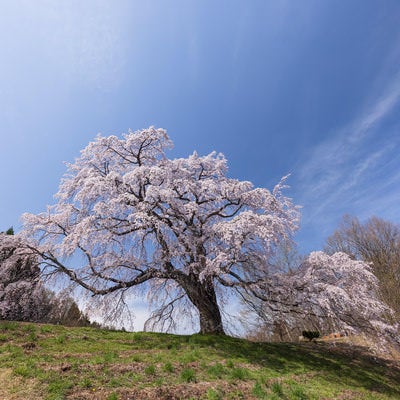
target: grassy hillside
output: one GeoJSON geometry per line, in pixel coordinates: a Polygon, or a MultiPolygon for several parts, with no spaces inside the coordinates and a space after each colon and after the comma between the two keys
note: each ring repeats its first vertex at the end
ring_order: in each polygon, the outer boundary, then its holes
{"type": "Polygon", "coordinates": [[[400,368],[381,360],[366,356],[354,349],[321,343],[287,344],[258,344],[235,338],[193,335],[183,336],[149,333],[136,333],[118,332],[89,328],[68,328],[61,326],[26,324],[2,321],[0,325],[0,400],[23,399],[105,399],[109,400],[124,399],[340,399],[400,399],[400,368]]]}

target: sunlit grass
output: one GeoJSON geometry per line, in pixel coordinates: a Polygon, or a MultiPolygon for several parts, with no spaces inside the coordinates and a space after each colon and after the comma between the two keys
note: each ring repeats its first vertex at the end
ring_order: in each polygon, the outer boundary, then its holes
{"type": "Polygon", "coordinates": [[[193,391],[193,398],[208,399],[232,399],[239,398],[316,400],[321,398],[334,399],[348,395],[351,399],[400,399],[400,371],[365,357],[356,358],[330,351],[325,343],[300,344],[256,343],[229,337],[199,335],[185,336],[150,333],[136,333],[109,331],[92,328],[68,328],[61,326],[27,324],[4,321],[0,323],[0,366],[7,373],[0,374],[0,386],[14,399],[44,399],[51,400],[77,397],[92,399],[122,399],[125,393],[132,393],[139,399],[143,391],[162,390],[156,393],[177,393],[184,388],[193,391]]]}

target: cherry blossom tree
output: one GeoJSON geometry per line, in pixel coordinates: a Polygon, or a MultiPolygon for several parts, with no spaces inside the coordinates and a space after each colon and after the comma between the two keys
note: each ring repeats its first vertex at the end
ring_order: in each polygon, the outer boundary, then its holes
{"type": "Polygon", "coordinates": [[[392,309],[379,298],[379,282],[377,278],[372,272],[372,266],[361,261],[351,259],[346,253],[338,252],[331,255],[321,252],[312,252],[299,268],[288,273],[278,273],[261,284],[253,293],[261,302],[253,301],[254,308],[260,317],[266,322],[266,326],[273,327],[278,320],[287,332],[287,337],[293,337],[293,331],[297,338],[302,329],[317,329],[325,333],[334,332],[343,332],[347,334],[365,335],[376,342],[388,343],[400,345],[399,327],[392,309]]]}
{"type": "Polygon", "coordinates": [[[47,304],[43,301],[45,294],[44,288],[40,281],[40,270],[31,252],[27,252],[18,237],[14,236],[12,230],[8,230],[7,233],[0,233],[0,319],[30,321],[40,321],[49,309],[47,304]]]}
{"type": "Polygon", "coordinates": [[[277,243],[289,239],[298,226],[299,212],[290,199],[282,195],[284,179],[271,192],[263,188],[256,188],[249,182],[227,177],[227,162],[222,154],[212,153],[203,157],[195,153],[186,158],[168,159],[164,152],[173,146],[164,129],[151,128],[129,133],[120,138],[99,136],[84,149],[75,163],[69,165],[56,196],[57,204],[48,208],[47,212],[39,215],[24,214],[24,236],[30,243],[30,247],[40,258],[44,273],[62,274],[96,296],[118,294],[120,300],[130,293],[144,288],[157,306],[153,316],[156,322],[168,325],[185,307],[194,309],[198,315],[201,333],[224,334],[220,306],[229,292],[246,288],[256,289],[276,271],[270,269],[269,260],[277,243]]]}

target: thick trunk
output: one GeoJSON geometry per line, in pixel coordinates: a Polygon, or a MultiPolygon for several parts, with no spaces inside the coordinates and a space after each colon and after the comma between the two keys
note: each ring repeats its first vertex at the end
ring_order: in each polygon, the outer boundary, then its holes
{"type": "Polygon", "coordinates": [[[225,334],[223,328],[221,314],[218,305],[216,301],[212,301],[201,299],[199,299],[198,305],[194,304],[198,309],[199,313],[200,325],[200,334],[218,334],[223,335],[225,334]]]}
{"type": "Polygon", "coordinates": [[[214,287],[212,281],[204,282],[199,282],[198,277],[194,275],[185,276],[184,280],[180,282],[190,300],[197,309],[199,313],[200,325],[200,334],[215,334],[224,335],[222,320],[220,310],[218,305],[214,287]]]}

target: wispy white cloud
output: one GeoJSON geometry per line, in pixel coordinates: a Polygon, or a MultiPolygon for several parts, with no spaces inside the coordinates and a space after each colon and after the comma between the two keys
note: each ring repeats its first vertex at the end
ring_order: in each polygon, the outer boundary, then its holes
{"type": "Polygon", "coordinates": [[[388,119],[395,111],[400,99],[400,75],[397,76],[387,84],[386,90],[362,110],[359,117],[342,128],[330,134],[329,138],[316,145],[305,158],[297,176],[298,180],[296,188],[299,193],[300,202],[303,206],[303,226],[306,230],[311,228],[318,220],[318,227],[320,234],[325,235],[331,230],[344,213],[349,213],[357,215],[361,218],[366,218],[374,214],[387,218],[395,218],[399,221],[398,207],[400,196],[400,135],[394,131],[399,129],[399,125],[387,124],[388,119]]]}

